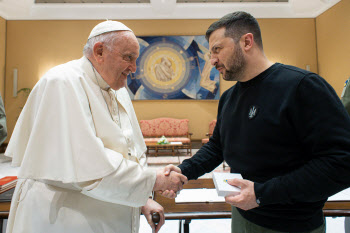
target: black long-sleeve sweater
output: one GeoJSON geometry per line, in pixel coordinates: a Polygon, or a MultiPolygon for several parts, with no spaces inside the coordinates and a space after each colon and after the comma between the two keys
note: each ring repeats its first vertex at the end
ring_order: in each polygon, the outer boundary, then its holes
{"type": "Polygon", "coordinates": [[[324,220],[322,209],[327,198],[350,185],[350,118],[333,88],[322,78],[316,74],[294,67],[276,63],[256,77],[246,82],[239,82],[224,93],[219,102],[217,122],[214,132],[208,143],[204,146],[191,158],[185,161],[179,166],[184,174],[190,179],[196,179],[205,173],[213,170],[224,160],[229,164],[232,173],[241,173],[243,178],[254,182],[255,193],[260,202],[260,207],[247,211],[238,209],[242,216],[256,224],[279,231],[301,232],[314,229],[320,226],[324,220]]]}

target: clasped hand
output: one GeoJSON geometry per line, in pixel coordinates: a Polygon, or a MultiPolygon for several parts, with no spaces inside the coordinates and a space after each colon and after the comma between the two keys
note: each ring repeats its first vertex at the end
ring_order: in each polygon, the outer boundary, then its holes
{"type": "Polygon", "coordinates": [[[175,193],[178,191],[182,190],[184,184],[187,184],[188,180],[185,176],[181,174],[181,170],[173,165],[169,165],[164,168],[157,171],[156,177],[156,181],[154,186],[153,191],[162,191],[169,190],[173,193],[175,193]]]}
{"type": "Polygon", "coordinates": [[[162,189],[157,190],[158,193],[165,197],[170,198],[175,198],[177,195],[178,191],[182,190],[183,186],[183,185],[188,183],[188,181],[187,177],[181,174],[182,173],[180,168],[173,165],[168,165],[162,169],[158,170],[158,172],[160,172],[165,176],[170,178],[172,176],[179,176],[181,179],[181,185],[179,185],[179,189],[174,189],[170,188],[162,189]]]}

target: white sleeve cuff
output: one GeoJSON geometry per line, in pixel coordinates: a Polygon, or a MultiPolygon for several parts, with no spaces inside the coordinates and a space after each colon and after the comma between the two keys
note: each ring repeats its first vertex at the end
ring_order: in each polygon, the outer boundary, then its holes
{"type": "Polygon", "coordinates": [[[141,165],[135,162],[129,160],[123,159],[123,160],[117,170],[111,174],[105,177],[100,181],[98,181],[90,185],[86,186],[82,189],[82,193],[93,198],[113,203],[135,207],[140,207],[145,205],[147,201],[155,183],[156,178],[156,174],[155,170],[142,167],[141,165]]]}

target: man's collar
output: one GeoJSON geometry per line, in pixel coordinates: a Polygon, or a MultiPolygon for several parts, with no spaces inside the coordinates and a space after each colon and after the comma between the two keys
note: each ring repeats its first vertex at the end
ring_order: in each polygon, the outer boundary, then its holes
{"type": "Polygon", "coordinates": [[[94,67],[89,59],[84,56],[83,57],[83,61],[85,64],[83,65],[89,65],[92,69],[92,73],[90,78],[91,78],[93,82],[97,85],[103,90],[107,91],[111,88],[110,87],[98,72],[94,67]]]}

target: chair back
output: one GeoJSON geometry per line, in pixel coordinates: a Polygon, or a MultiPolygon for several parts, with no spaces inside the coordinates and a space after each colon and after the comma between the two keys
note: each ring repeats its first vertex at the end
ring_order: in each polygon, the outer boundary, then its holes
{"type": "Polygon", "coordinates": [[[212,120],[209,124],[209,134],[212,135],[217,122],[216,118],[215,120],[212,120]]]}

